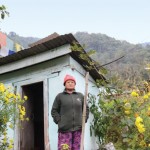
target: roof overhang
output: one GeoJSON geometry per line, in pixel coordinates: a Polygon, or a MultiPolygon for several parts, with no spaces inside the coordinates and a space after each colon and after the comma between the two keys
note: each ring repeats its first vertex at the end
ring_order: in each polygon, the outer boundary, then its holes
{"type": "MultiPolygon", "coordinates": [[[[78,43],[78,47],[79,45],[82,49],[82,54],[85,53],[83,54],[87,55],[86,53],[79,43],[72,34],[64,34],[66,35],[61,35],[57,37],[44,42],[36,45],[34,45],[31,47],[18,52],[8,56],[1,58],[0,59],[0,74],[4,74],[4,73],[13,71],[14,70],[19,69],[33,65],[45,61],[68,54],[70,54],[78,63],[82,65],[85,70],[89,71],[90,75],[96,80],[97,79],[103,79],[105,80],[104,76],[101,74],[100,74],[95,65],[92,69],[88,70],[88,66],[89,68],[91,66],[88,61],[85,60],[80,57],[81,53],[81,51],[74,51],[70,49],[70,46],[66,48],[58,48],[60,47],[74,44],[74,42],[78,43]],[[14,65],[15,63],[15,67],[14,69],[14,65]]],[[[91,59],[90,57],[87,58],[91,59]]]]}
{"type": "Polygon", "coordinates": [[[71,51],[69,48],[70,46],[69,44],[58,48],[56,48],[52,50],[43,52],[43,53],[38,54],[38,53],[35,55],[27,57],[23,59],[20,59],[20,60],[9,63],[7,63],[3,65],[0,66],[0,74],[2,74],[10,72],[24,68],[32,66],[37,64],[42,63],[46,61],[54,59],[58,57],[60,57],[64,55],[66,55],[72,52],[71,51]]]}

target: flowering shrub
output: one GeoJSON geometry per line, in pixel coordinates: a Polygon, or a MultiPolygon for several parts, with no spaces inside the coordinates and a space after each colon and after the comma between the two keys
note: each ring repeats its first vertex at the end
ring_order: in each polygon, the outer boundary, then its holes
{"type": "Polygon", "coordinates": [[[95,133],[94,134],[98,139],[99,148],[104,150],[104,145],[110,142],[112,142],[117,150],[146,150],[150,149],[150,126],[149,128],[150,122],[150,91],[144,90],[134,90],[129,93],[127,95],[127,93],[123,95],[123,93],[118,95],[116,91],[115,95],[111,93],[100,93],[98,103],[96,103],[96,99],[95,96],[91,95],[89,96],[90,110],[93,115],[93,120],[91,123],[91,134],[95,133]]]}
{"type": "Polygon", "coordinates": [[[7,87],[2,83],[0,83],[0,149],[3,150],[7,149],[8,150],[13,148],[13,139],[9,139],[7,133],[8,128],[14,129],[14,125],[15,125],[17,119],[21,120],[22,121],[26,120],[28,121],[29,119],[25,117],[26,111],[24,105],[23,107],[23,103],[27,100],[27,97],[25,95],[23,99],[22,99],[19,94],[14,94],[13,89],[11,87],[7,87]]]}

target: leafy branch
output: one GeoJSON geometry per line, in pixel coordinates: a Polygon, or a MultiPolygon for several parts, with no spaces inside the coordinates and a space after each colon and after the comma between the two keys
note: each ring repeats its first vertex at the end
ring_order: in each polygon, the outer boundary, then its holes
{"type": "Polygon", "coordinates": [[[3,19],[4,19],[6,15],[9,16],[9,13],[4,5],[1,5],[0,8],[0,13],[1,17],[0,18],[3,19]]]}

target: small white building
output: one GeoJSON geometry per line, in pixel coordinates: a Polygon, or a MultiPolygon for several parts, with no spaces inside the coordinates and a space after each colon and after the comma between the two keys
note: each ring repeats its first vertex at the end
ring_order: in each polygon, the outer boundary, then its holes
{"type": "MultiPolygon", "coordinates": [[[[58,129],[51,116],[51,109],[55,96],[60,92],[64,91],[63,80],[65,75],[68,74],[73,75],[76,79],[77,82],[76,87],[76,91],[82,92],[84,95],[85,89],[85,75],[87,68],[91,65],[85,60],[81,59],[80,54],[82,53],[79,51],[72,51],[71,48],[72,44],[77,41],[72,34],[60,35],[54,33],[54,34],[43,39],[31,45],[31,47],[8,56],[0,58],[0,82],[13,86],[22,96],[27,94],[28,100],[25,104],[27,115],[31,121],[22,123],[23,129],[17,128],[13,131],[10,131],[10,136],[14,136],[13,137],[15,141],[14,150],[57,150],[57,131],[58,129]]],[[[106,79],[100,74],[99,74],[96,68],[92,68],[89,72],[90,74],[88,88],[90,93],[94,94],[98,94],[99,90],[95,85],[95,79],[106,79]]],[[[96,141],[94,137],[90,137],[90,127],[91,115],[90,118],[86,124],[85,133],[85,145],[84,143],[85,150],[96,150],[96,141]]],[[[82,51],[86,54],[84,50],[82,51]]]]}

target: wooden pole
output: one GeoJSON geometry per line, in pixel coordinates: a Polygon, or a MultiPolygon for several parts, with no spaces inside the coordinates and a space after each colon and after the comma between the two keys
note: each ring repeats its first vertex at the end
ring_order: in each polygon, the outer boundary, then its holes
{"type": "Polygon", "coordinates": [[[89,72],[86,72],[85,81],[85,89],[84,102],[83,106],[82,121],[82,128],[81,141],[80,150],[84,150],[84,138],[85,126],[86,112],[86,107],[88,92],[88,84],[89,72]]]}

